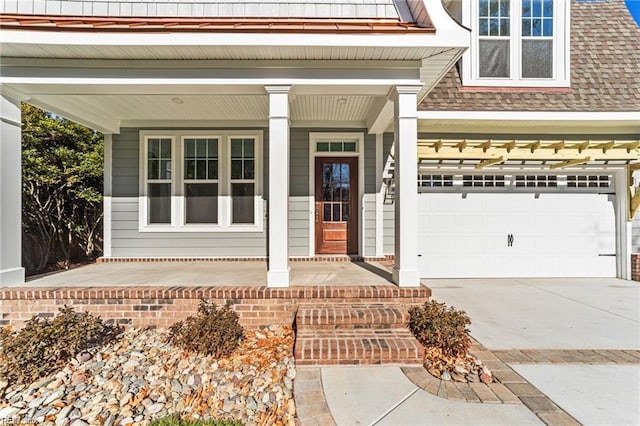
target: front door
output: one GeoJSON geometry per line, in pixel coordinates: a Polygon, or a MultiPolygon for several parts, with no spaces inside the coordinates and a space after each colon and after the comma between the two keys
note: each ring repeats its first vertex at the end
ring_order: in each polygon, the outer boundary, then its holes
{"type": "Polygon", "coordinates": [[[316,157],[315,166],[315,237],[317,254],[357,254],[358,248],[358,219],[357,215],[358,209],[357,157],[316,157]]]}

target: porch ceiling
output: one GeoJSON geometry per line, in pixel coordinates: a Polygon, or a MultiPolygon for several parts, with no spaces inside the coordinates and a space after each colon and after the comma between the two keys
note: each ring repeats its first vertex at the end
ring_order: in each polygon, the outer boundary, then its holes
{"type": "MultiPolygon", "coordinates": [[[[220,126],[231,125],[260,126],[267,125],[268,115],[268,95],[244,94],[225,95],[217,94],[196,95],[190,94],[132,94],[124,95],[84,94],[82,95],[37,95],[27,101],[32,104],[95,127],[103,127],[99,123],[119,123],[118,127],[130,127],[156,125],[179,125],[178,122],[197,123],[220,126]]],[[[329,126],[346,126],[367,127],[367,121],[371,115],[377,112],[376,105],[385,102],[385,96],[346,94],[329,94],[325,95],[300,95],[293,98],[290,105],[291,124],[295,126],[314,125],[324,122],[329,126]]]]}

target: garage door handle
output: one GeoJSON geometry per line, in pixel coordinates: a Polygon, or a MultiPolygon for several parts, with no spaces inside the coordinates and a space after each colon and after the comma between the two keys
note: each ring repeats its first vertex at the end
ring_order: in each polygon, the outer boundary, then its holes
{"type": "Polygon", "coordinates": [[[603,257],[616,257],[616,256],[615,252],[614,254],[604,254],[600,253],[602,254],[598,254],[598,256],[603,257]]]}
{"type": "Polygon", "coordinates": [[[512,247],[514,242],[514,238],[513,234],[508,234],[507,239],[507,245],[508,247],[512,247]]]}

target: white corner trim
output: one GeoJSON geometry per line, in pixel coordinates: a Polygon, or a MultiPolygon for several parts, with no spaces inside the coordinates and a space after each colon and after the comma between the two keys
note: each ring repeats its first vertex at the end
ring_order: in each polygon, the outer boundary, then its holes
{"type": "Polygon", "coordinates": [[[364,169],[364,146],[365,140],[364,133],[358,132],[310,132],[309,135],[309,246],[309,256],[312,257],[316,255],[315,250],[315,158],[319,156],[334,157],[358,157],[358,226],[359,233],[358,240],[358,253],[364,256],[364,220],[363,216],[364,202],[364,182],[365,178],[364,169]],[[316,152],[315,146],[317,141],[327,139],[339,140],[350,139],[356,139],[358,148],[357,152],[316,152]]]}

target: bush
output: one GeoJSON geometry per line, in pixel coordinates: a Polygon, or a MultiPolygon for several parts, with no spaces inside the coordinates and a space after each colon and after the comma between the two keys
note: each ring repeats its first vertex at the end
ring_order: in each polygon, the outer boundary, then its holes
{"type": "Polygon", "coordinates": [[[37,316],[32,317],[21,330],[14,332],[6,331],[0,334],[0,352],[5,360],[0,365],[0,377],[4,377],[11,383],[29,383],[54,372],[63,367],[68,360],[79,353],[108,343],[117,339],[123,331],[121,327],[104,324],[100,318],[87,312],[77,313],[70,306],[59,309],[59,314],[53,319],[41,318],[37,316]]]}
{"type": "Polygon", "coordinates": [[[152,426],[242,426],[241,422],[234,420],[195,420],[183,419],[176,415],[172,415],[170,416],[155,420],[152,420],[150,424],[152,426]]]}
{"type": "Polygon", "coordinates": [[[185,349],[219,357],[227,355],[234,351],[238,346],[240,341],[244,336],[243,327],[239,324],[237,313],[232,310],[229,303],[218,309],[215,304],[208,303],[204,300],[199,304],[197,316],[189,316],[186,320],[174,324],[170,329],[169,341],[185,349]]]}
{"type": "Polygon", "coordinates": [[[411,308],[409,311],[410,316],[409,327],[418,340],[424,345],[428,347],[435,347],[441,350],[442,354],[453,357],[462,357],[466,355],[471,343],[468,326],[471,322],[466,313],[453,307],[447,308],[444,303],[438,303],[434,301],[425,302],[423,306],[411,308]]]}

